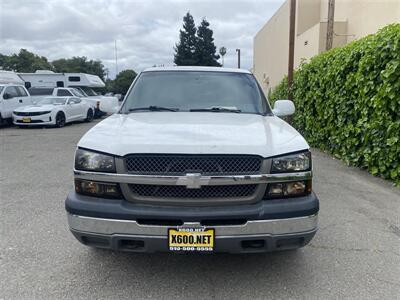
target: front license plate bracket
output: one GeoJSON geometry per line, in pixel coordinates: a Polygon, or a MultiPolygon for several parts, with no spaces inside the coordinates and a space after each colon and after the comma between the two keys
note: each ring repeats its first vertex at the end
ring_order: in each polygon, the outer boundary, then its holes
{"type": "Polygon", "coordinates": [[[214,250],[215,238],[215,230],[211,228],[170,228],[168,231],[168,247],[170,251],[174,251],[205,252],[211,252],[214,250]]]}

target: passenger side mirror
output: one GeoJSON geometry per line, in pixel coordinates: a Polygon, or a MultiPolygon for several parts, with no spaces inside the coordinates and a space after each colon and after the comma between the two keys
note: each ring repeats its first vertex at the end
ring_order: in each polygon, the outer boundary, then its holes
{"type": "Polygon", "coordinates": [[[275,115],[279,117],[289,116],[290,115],[294,114],[295,110],[295,107],[293,102],[289,100],[277,100],[274,104],[273,110],[272,110],[275,115]]]}
{"type": "Polygon", "coordinates": [[[9,99],[13,98],[12,95],[11,95],[8,93],[4,93],[3,95],[3,99],[9,99]]]}

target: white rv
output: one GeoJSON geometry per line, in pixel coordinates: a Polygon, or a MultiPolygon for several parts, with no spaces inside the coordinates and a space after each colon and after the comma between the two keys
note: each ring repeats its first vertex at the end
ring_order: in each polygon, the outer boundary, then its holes
{"type": "Polygon", "coordinates": [[[23,79],[28,90],[32,88],[52,88],[50,89],[65,87],[72,87],[81,91],[84,96],[89,98],[96,103],[96,116],[100,116],[108,113],[112,113],[119,104],[117,97],[108,97],[97,94],[92,88],[100,88],[105,87],[105,84],[99,76],[83,73],[54,73],[53,71],[45,70],[38,70],[34,73],[19,73],[18,75],[23,79]]]}

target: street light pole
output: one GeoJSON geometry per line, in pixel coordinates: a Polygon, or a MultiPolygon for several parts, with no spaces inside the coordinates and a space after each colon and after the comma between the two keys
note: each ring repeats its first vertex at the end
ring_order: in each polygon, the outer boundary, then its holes
{"type": "Polygon", "coordinates": [[[290,3],[290,12],[289,39],[289,47],[288,68],[288,98],[289,100],[293,100],[293,93],[292,89],[293,83],[294,62],[294,58],[295,36],[295,26],[296,4],[296,0],[291,0],[290,3]]]}
{"type": "Polygon", "coordinates": [[[115,63],[116,73],[116,77],[118,74],[118,67],[117,52],[117,40],[115,40],[115,63]]]}
{"type": "Polygon", "coordinates": [[[239,70],[240,68],[240,52],[241,50],[240,49],[236,49],[236,51],[238,55],[237,59],[238,65],[239,70]]]}

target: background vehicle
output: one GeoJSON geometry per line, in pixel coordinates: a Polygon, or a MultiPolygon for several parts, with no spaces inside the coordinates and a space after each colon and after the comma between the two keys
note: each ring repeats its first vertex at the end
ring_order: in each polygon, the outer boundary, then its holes
{"type": "Polygon", "coordinates": [[[78,97],[46,97],[37,101],[37,104],[15,109],[13,112],[13,124],[20,126],[54,125],[57,127],[63,127],[66,123],[76,121],[85,120],[89,122],[93,120],[94,114],[94,108],[84,100],[78,97]]]}
{"type": "Polygon", "coordinates": [[[91,99],[85,99],[89,101],[96,107],[96,116],[100,116],[109,113],[113,113],[115,109],[119,105],[117,97],[108,97],[100,95],[93,90],[93,88],[103,88],[105,85],[101,78],[95,75],[83,73],[57,73],[47,70],[38,70],[34,73],[18,73],[25,83],[25,85],[29,90],[33,88],[77,88],[84,96],[91,99]]]}
{"type": "Polygon", "coordinates": [[[75,158],[74,176],[75,189],[67,196],[66,207],[70,230],[79,241],[89,246],[139,252],[172,251],[191,251],[247,253],[294,249],[307,245],[317,231],[319,200],[312,191],[312,166],[309,145],[297,131],[279,117],[294,114],[294,104],[287,100],[277,101],[272,110],[253,75],[246,70],[211,67],[172,67],[147,69],[137,76],[132,84],[119,112],[102,121],[85,134],[78,143],[75,158]]]}
{"type": "Polygon", "coordinates": [[[32,104],[30,95],[24,86],[24,83],[14,72],[0,71],[0,126],[6,122],[12,120],[12,111],[16,108],[32,104]]]}
{"type": "Polygon", "coordinates": [[[32,100],[34,102],[41,99],[46,96],[63,97],[79,97],[83,100],[85,100],[94,108],[95,112],[95,117],[100,117],[106,114],[111,111],[111,106],[117,106],[116,104],[111,102],[113,104],[110,106],[108,106],[109,102],[103,101],[98,97],[88,97],[83,91],[78,88],[50,88],[36,87],[32,87],[28,90],[31,94],[32,100]]]}

